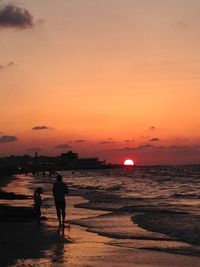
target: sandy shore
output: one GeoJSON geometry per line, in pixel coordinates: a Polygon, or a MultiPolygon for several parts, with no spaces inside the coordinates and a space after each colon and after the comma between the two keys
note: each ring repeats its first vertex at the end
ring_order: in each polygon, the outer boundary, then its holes
{"type": "Polygon", "coordinates": [[[132,249],[109,245],[109,239],[108,239],[86,231],[81,227],[73,226],[65,229],[64,236],[61,229],[57,228],[52,228],[46,225],[36,227],[34,223],[0,223],[0,230],[1,240],[0,244],[1,258],[1,266],[72,266],[81,267],[92,266],[96,267],[105,266],[126,266],[130,267],[145,266],[165,266],[169,267],[174,266],[179,267],[183,266],[188,267],[188,266],[197,267],[199,266],[199,258],[188,256],[182,256],[138,249],[132,249]]]}
{"type": "MultiPolygon", "coordinates": [[[[89,232],[87,228],[72,224],[64,229],[58,227],[56,221],[48,220],[43,222],[38,227],[33,220],[22,221],[0,221],[0,267],[13,266],[51,266],[90,267],[110,266],[121,267],[152,267],[161,266],[169,267],[173,266],[178,267],[196,267],[200,266],[200,257],[188,256],[150,250],[123,247],[121,242],[117,243],[110,237],[102,236],[92,232],[89,232]]],[[[80,213],[86,212],[87,214],[98,213],[95,211],[80,209],[80,213]]],[[[73,215],[74,206],[70,206],[70,211],[73,215]]],[[[5,179],[2,186],[7,185],[5,179]]],[[[133,242],[139,242],[139,239],[133,242]]],[[[10,177],[7,182],[11,181],[10,177]]]]}

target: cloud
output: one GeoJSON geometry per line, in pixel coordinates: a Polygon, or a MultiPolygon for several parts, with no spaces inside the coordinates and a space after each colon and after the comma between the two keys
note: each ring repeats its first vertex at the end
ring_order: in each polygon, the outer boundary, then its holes
{"type": "Polygon", "coordinates": [[[12,61],[10,62],[5,65],[1,64],[0,66],[0,70],[7,69],[5,68],[16,66],[16,64],[12,61]]]}
{"type": "Polygon", "coordinates": [[[194,146],[196,145],[191,146],[183,145],[178,146],[176,145],[173,145],[169,146],[158,146],[153,148],[157,150],[168,151],[178,153],[187,152],[191,152],[198,151],[200,148],[200,146],[198,145],[194,146]]]}
{"type": "Polygon", "coordinates": [[[35,126],[31,129],[34,130],[52,130],[53,128],[43,125],[44,126],[35,126]]]}
{"type": "Polygon", "coordinates": [[[77,143],[82,143],[87,141],[83,139],[77,139],[79,140],[75,140],[72,142],[77,143]]]}
{"type": "Polygon", "coordinates": [[[17,65],[13,62],[10,62],[6,65],[10,67],[12,66],[14,66],[17,65]]]}
{"type": "Polygon", "coordinates": [[[153,142],[157,142],[161,140],[158,138],[153,138],[148,141],[153,142]]]}
{"type": "Polygon", "coordinates": [[[16,136],[12,136],[4,135],[0,137],[0,142],[1,144],[6,143],[18,141],[18,140],[16,136]]]}
{"type": "Polygon", "coordinates": [[[106,145],[109,144],[107,145],[112,144],[117,143],[114,141],[102,141],[98,143],[103,145],[106,144],[106,145]]]}
{"type": "Polygon", "coordinates": [[[149,148],[153,148],[154,146],[150,144],[144,144],[139,146],[135,149],[139,150],[149,148]]]}
{"type": "Polygon", "coordinates": [[[21,29],[32,28],[34,25],[33,21],[33,17],[28,10],[15,6],[11,4],[9,4],[2,6],[0,9],[0,27],[8,27],[21,29]]]}
{"type": "Polygon", "coordinates": [[[42,149],[38,147],[34,148],[27,148],[26,151],[31,153],[40,152],[42,151],[42,149]]]}
{"type": "Polygon", "coordinates": [[[126,147],[118,149],[116,150],[121,151],[136,151],[145,149],[154,148],[154,146],[150,144],[145,144],[135,147],[126,147]]]}
{"type": "Polygon", "coordinates": [[[136,142],[135,141],[134,139],[127,139],[123,141],[126,143],[132,142],[136,142]]]}
{"type": "Polygon", "coordinates": [[[61,144],[56,146],[55,147],[55,148],[60,149],[68,149],[72,147],[68,144],[61,144]]]}
{"type": "Polygon", "coordinates": [[[111,137],[107,138],[107,139],[100,142],[98,143],[103,145],[105,145],[103,144],[107,145],[116,143],[116,141],[113,141],[115,140],[111,137]]]}

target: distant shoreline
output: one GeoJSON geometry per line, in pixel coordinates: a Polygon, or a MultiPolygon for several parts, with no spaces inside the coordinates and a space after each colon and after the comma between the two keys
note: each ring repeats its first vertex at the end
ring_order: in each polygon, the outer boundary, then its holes
{"type": "Polygon", "coordinates": [[[27,169],[19,168],[21,169],[16,168],[11,170],[9,168],[7,169],[0,170],[0,187],[4,186],[8,183],[13,179],[15,175],[20,174],[37,173],[42,172],[46,172],[73,171],[79,171],[83,170],[88,171],[86,170],[94,171],[110,169],[122,169],[133,170],[139,168],[147,168],[145,169],[152,168],[181,168],[189,167],[194,168],[199,168],[199,172],[200,170],[200,164],[172,165],[143,165],[125,166],[122,164],[106,164],[99,167],[93,167],[95,166],[87,167],[78,167],[80,166],[72,167],[55,166],[47,165],[44,169],[44,167],[40,168],[36,171],[32,168],[27,169]]]}

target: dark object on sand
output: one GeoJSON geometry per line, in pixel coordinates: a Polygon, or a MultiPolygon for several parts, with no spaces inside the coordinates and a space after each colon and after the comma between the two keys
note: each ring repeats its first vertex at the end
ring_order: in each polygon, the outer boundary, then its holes
{"type": "Polygon", "coordinates": [[[17,194],[16,194],[12,192],[6,192],[2,190],[0,190],[0,199],[5,199],[10,200],[8,199],[13,200],[28,199],[32,198],[32,196],[17,194]]]}
{"type": "Polygon", "coordinates": [[[32,208],[30,207],[15,207],[11,206],[1,205],[0,208],[0,221],[7,221],[18,222],[33,221],[34,217],[34,213],[32,208]]]}

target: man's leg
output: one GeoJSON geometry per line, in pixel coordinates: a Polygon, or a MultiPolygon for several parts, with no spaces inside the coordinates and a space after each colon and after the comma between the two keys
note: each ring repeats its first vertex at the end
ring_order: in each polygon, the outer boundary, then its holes
{"type": "Polygon", "coordinates": [[[60,207],[60,203],[59,202],[55,202],[56,209],[57,213],[57,217],[60,225],[61,225],[61,216],[60,207]]]}
{"type": "Polygon", "coordinates": [[[64,226],[66,214],[65,209],[66,207],[65,200],[62,204],[61,210],[62,214],[62,223],[64,226]]]}

